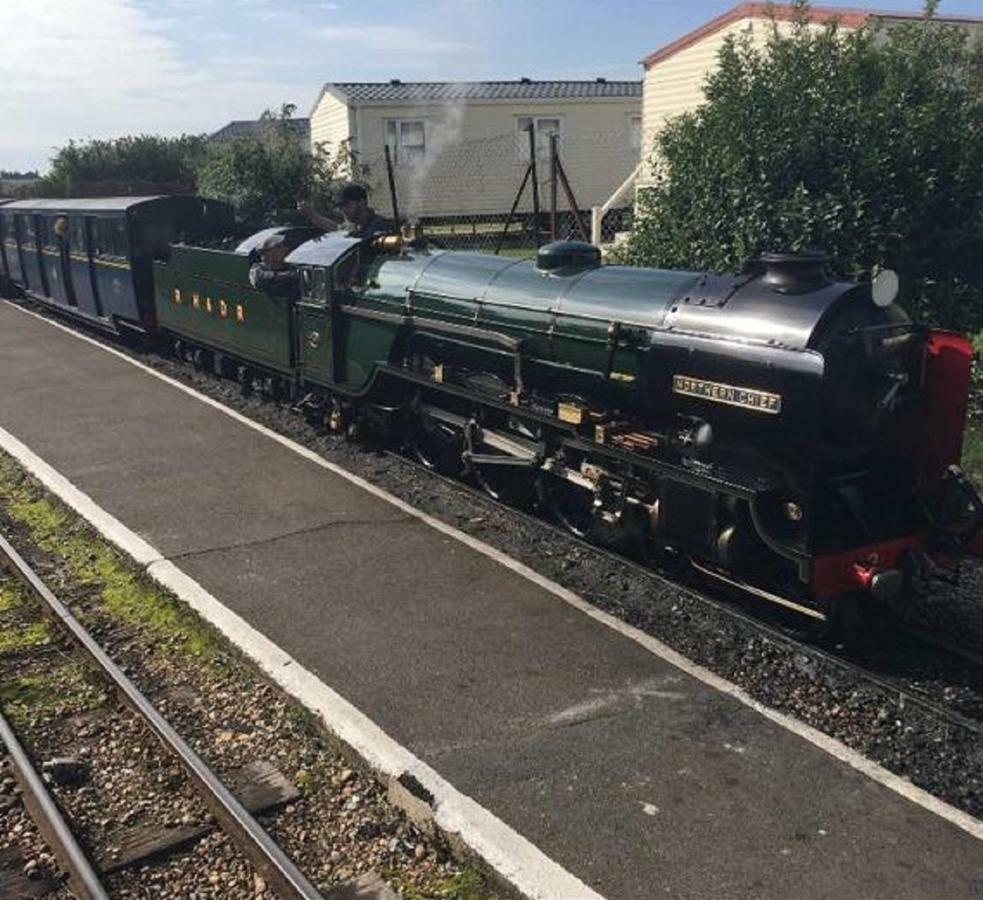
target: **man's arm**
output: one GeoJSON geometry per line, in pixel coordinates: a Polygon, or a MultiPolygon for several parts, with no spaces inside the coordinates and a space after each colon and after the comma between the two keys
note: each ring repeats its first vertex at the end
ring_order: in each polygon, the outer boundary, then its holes
{"type": "Polygon", "coordinates": [[[317,212],[309,201],[299,201],[297,205],[298,211],[313,224],[318,227],[327,232],[333,231],[339,228],[339,223],[332,219],[317,212]]]}

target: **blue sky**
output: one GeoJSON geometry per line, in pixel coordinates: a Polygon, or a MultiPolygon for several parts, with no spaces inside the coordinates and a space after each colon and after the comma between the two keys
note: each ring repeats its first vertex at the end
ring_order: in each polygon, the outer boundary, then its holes
{"type": "MultiPolygon", "coordinates": [[[[289,101],[305,116],[323,82],[333,80],[462,80],[531,78],[638,78],[642,56],[735,5],[727,0],[431,0],[127,0],[0,0],[0,85],[0,169],[43,167],[54,148],[72,138],[111,137],[129,133],[172,133],[212,131],[233,118],[254,118],[265,108],[289,101]]],[[[983,0],[943,0],[941,14],[983,15],[983,0]]],[[[887,9],[919,11],[922,0],[887,0],[887,9]]],[[[823,5],[862,5],[829,0],[823,5]]]]}

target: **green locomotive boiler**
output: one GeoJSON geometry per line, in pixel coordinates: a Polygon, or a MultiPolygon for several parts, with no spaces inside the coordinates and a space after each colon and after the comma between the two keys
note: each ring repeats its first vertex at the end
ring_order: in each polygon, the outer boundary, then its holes
{"type": "Polygon", "coordinates": [[[895,302],[889,275],[873,283],[834,283],[818,257],[770,255],[729,276],[602,265],[596,247],[576,242],[550,243],[527,261],[442,250],[395,235],[365,240],[334,234],[309,240],[301,230],[281,230],[294,248],[287,262],[299,272],[301,295],[295,302],[257,292],[248,285],[249,241],[232,253],[176,244],[154,271],[158,327],[185,353],[242,381],[292,396],[297,404],[335,428],[368,422],[393,432],[428,466],[448,474],[470,473],[492,496],[519,502],[534,497],[575,534],[686,556],[703,570],[814,614],[841,598],[899,596],[915,570],[979,550],[983,503],[958,469],[972,352],[964,338],[915,326],[895,302]]]}

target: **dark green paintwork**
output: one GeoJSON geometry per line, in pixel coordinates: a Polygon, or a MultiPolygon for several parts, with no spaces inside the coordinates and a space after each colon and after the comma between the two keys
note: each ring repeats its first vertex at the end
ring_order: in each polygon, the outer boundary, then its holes
{"type": "Polygon", "coordinates": [[[293,374],[296,368],[293,301],[254,290],[248,280],[250,257],[232,252],[174,245],[169,261],[155,263],[154,268],[158,323],[171,332],[206,344],[279,372],[293,374]]]}
{"type": "MultiPolygon", "coordinates": [[[[367,264],[357,290],[335,290],[329,303],[327,293],[314,291],[295,305],[252,290],[248,284],[249,257],[231,252],[175,246],[169,261],[155,266],[159,319],[164,328],[280,372],[298,374],[305,380],[358,395],[367,389],[379,364],[421,354],[455,360],[467,369],[498,372],[507,383],[513,382],[515,354],[495,336],[520,341],[524,379],[544,391],[573,394],[600,393],[615,402],[634,404],[642,354],[647,353],[652,329],[661,326],[670,303],[699,277],[693,273],[590,266],[547,274],[537,269],[533,260],[513,260],[487,254],[418,250],[374,257],[366,244],[361,249],[367,264]],[[447,335],[428,322],[469,328],[466,336],[447,335]],[[245,322],[236,322],[236,305],[242,305],[245,322]],[[227,303],[227,315],[223,319],[218,304],[227,303]]],[[[307,264],[307,284],[325,269],[307,264]]]]}

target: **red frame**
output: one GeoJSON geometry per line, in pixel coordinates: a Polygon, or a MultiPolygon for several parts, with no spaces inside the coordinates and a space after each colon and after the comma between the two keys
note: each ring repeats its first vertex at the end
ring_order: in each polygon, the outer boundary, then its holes
{"type": "MultiPolygon", "coordinates": [[[[911,451],[918,461],[918,487],[926,498],[938,500],[943,478],[948,467],[959,462],[961,457],[972,365],[974,356],[972,344],[963,335],[932,329],[926,343],[923,380],[923,399],[917,419],[910,424],[911,451]]],[[[928,544],[928,533],[920,533],[818,557],[812,561],[811,588],[816,599],[826,599],[869,588],[871,579],[877,572],[901,567],[905,554],[914,551],[924,551],[928,544]]],[[[967,554],[983,556],[983,534],[967,548],[967,554]]],[[[952,558],[932,555],[939,566],[948,567],[954,563],[952,558]]]]}

